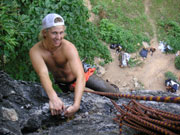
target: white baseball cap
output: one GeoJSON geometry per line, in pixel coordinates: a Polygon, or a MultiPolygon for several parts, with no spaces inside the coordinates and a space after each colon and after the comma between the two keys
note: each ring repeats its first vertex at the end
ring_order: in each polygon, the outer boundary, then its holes
{"type": "Polygon", "coordinates": [[[59,15],[55,13],[51,13],[47,15],[43,18],[42,23],[42,29],[51,28],[49,27],[58,26],[64,25],[64,19],[59,15]]]}

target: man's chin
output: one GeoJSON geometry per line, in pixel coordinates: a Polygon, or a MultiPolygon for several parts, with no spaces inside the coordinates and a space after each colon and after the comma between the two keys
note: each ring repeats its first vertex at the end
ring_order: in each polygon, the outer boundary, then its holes
{"type": "Polygon", "coordinates": [[[54,43],[54,46],[58,47],[59,45],[60,47],[60,43],[54,43]]]}

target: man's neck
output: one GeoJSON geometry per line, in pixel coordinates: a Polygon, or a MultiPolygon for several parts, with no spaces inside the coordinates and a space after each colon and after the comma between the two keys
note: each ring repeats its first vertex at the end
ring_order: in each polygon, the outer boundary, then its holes
{"type": "Polygon", "coordinates": [[[55,51],[57,51],[55,50],[61,46],[61,45],[56,47],[52,45],[47,41],[46,40],[42,40],[42,47],[46,50],[52,53],[55,51]]]}

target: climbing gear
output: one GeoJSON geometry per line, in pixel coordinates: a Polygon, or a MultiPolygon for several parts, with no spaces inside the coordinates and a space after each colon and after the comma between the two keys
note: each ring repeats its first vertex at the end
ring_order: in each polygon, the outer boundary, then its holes
{"type": "Polygon", "coordinates": [[[120,67],[124,67],[128,66],[128,62],[130,59],[131,55],[128,53],[121,51],[119,55],[120,67]]]}
{"type": "Polygon", "coordinates": [[[175,81],[171,79],[167,79],[166,81],[165,79],[165,85],[168,92],[176,92],[179,88],[179,84],[175,81]]]}
{"type": "Polygon", "coordinates": [[[110,47],[111,49],[115,49],[119,46],[121,45],[119,44],[111,44],[110,47]]]}
{"type": "MultiPolygon", "coordinates": [[[[119,128],[120,134],[121,135],[122,133],[122,126],[123,124],[137,130],[147,134],[150,135],[157,135],[161,133],[161,134],[170,135],[175,135],[180,134],[180,115],[178,115],[167,112],[149,107],[147,107],[133,100],[130,101],[127,106],[123,104],[123,108],[122,108],[115,103],[115,101],[111,100],[111,101],[117,110],[122,115],[117,114],[117,117],[113,119],[119,124],[120,130],[119,128]]],[[[113,93],[101,92],[86,90],[84,91],[100,95],[106,96],[110,96],[121,97],[139,100],[152,101],[163,102],[180,103],[180,97],[174,97],[166,96],[168,97],[154,96],[141,96],[126,94],[113,93]]]]}
{"type": "Polygon", "coordinates": [[[115,102],[116,101],[111,100],[111,101],[117,110],[120,114],[117,114],[117,117],[113,119],[118,123],[119,123],[120,131],[120,135],[122,134],[122,125],[125,125],[149,135],[157,135],[161,133],[161,134],[168,135],[176,135],[180,133],[180,115],[178,115],[152,108],[153,107],[146,107],[146,106],[139,103],[134,100],[131,100],[128,104],[127,106],[123,104],[122,107],[118,106],[115,102]]]}
{"type": "Polygon", "coordinates": [[[103,92],[95,91],[85,90],[85,92],[88,92],[104,96],[113,96],[118,98],[122,97],[132,99],[141,100],[150,101],[165,102],[176,103],[180,103],[180,97],[176,97],[164,96],[142,96],[127,94],[113,93],[107,92],[103,92]]]}
{"type": "MultiPolygon", "coordinates": [[[[95,70],[97,69],[93,68],[89,68],[85,73],[85,77],[86,83],[89,79],[89,77],[93,75],[95,70]]],[[[72,85],[71,83],[71,87],[73,87],[74,88],[76,84],[76,83],[75,81],[72,85]]]]}
{"type": "Polygon", "coordinates": [[[140,56],[142,56],[143,58],[147,58],[148,50],[144,48],[139,52],[140,56]]]}
{"type": "Polygon", "coordinates": [[[82,62],[84,71],[85,73],[88,72],[89,69],[93,69],[96,70],[95,67],[96,66],[93,66],[84,62],[82,62]]]}

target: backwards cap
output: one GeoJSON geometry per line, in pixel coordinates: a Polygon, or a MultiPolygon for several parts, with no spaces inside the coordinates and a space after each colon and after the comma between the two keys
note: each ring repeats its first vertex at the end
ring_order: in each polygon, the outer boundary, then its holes
{"type": "Polygon", "coordinates": [[[42,29],[51,28],[49,27],[58,26],[64,25],[64,19],[59,15],[55,13],[51,13],[47,15],[46,15],[42,21],[42,29]]]}

